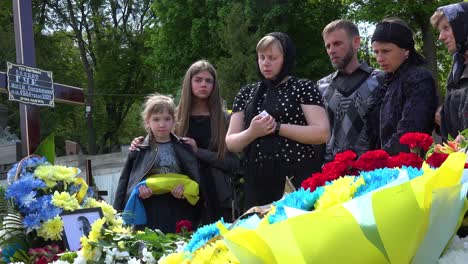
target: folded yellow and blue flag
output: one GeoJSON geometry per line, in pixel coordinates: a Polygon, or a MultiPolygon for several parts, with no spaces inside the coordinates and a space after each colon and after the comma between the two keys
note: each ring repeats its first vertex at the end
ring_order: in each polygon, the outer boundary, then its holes
{"type": "Polygon", "coordinates": [[[133,190],[125,207],[122,217],[126,224],[137,225],[142,225],[147,223],[147,218],[142,199],[139,196],[139,186],[145,185],[151,189],[155,195],[168,193],[172,191],[177,185],[184,185],[184,196],[190,204],[195,205],[199,199],[199,184],[185,175],[173,173],[168,173],[166,174],[158,174],[149,176],[143,181],[137,184],[133,190]]]}

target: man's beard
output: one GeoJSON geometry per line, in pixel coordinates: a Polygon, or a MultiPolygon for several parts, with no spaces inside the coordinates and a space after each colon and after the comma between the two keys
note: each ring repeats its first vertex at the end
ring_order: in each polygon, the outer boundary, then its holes
{"type": "Polygon", "coordinates": [[[332,65],[335,69],[340,70],[344,69],[350,62],[352,59],[354,55],[354,54],[351,44],[349,48],[349,49],[344,58],[336,63],[333,63],[332,61],[332,65]]]}

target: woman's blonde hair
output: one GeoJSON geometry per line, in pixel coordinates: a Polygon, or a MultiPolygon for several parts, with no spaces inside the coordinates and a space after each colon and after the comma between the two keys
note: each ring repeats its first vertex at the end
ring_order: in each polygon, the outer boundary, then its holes
{"type": "Polygon", "coordinates": [[[445,15],[442,10],[436,10],[432,16],[431,15],[430,21],[431,25],[435,28],[437,28],[440,22],[445,15]]]}
{"type": "Polygon", "coordinates": [[[175,119],[175,105],[174,101],[171,97],[154,93],[156,94],[151,94],[146,97],[146,100],[142,107],[143,109],[141,113],[142,120],[142,124],[146,131],[151,134],[151,131],[147,124],[147,120],[151,117],[152,114],[167,112],[175,119]]]}
{"type": "Polygon", "coordinates": [[[208,71],[213,78],[213,88],[208,100],[208,106],[210,113],[211,134],[210,149],[216,151],[220,158],[224,157],[226,150],[225,138],[226,134],[226,123],[217,75],[216,71],[212,64],[205,60],[199,60],[190,66],[185,75],[183,82],[181,96],[177,110],[176,117],[177,123],[175,133],[179,136],[183,137],[187,135],[193,100],[192,97],[193,96],[191,82],[193,76],[201,72],[208,71]]]}
{"type": "Polygon", "coordinates": [[[264,51],[269,48],[270,48],[274,45],[276,45],[280,50],[283,55],[284,53],[284,51],[280,41],[276,38],[272,36],[266,35],[268,36],[264,36],[262,39],[261,38],[257,44],[256,48],[256,52],[264,51]]]}

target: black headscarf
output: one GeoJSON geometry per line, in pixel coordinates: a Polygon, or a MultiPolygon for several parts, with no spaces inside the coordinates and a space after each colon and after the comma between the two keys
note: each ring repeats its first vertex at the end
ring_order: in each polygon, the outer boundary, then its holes
{"type": "Polygon", "coordinates": [[[258,52],[256,61],[257,69],[257,73],[261,80],[260,86],[255,91],[251,100],[247,104],[244,114],[245,119],[244,120],[245,128],[249,127],[251,121],[258,113],[256,109],[257,104],[261,102],[264,94],[266,93],[265,99],[262,103],[262,110],[266,110],[270,115],[277,119],[279,115],[277,90],[276,87],[285,77],[291,75],[295,65],[296,50],[293,42],[287,34],[280,32],[273,32],[266,35],[273,37],[279,41],[281,45],[283,53],[283,64],[281,70],[274,80],[265,79],[267,78],[261,73],[258,61],[258,52]]]}
{"type": "Polygon", "coordinates": [[[463,71],[464,65],[464,54],[468,48],[468,3],[464,2],[443,6],[437,9],[442,11],[450,24],[456,43],[456,51],[453,56],[454,60],[452,69],[452,73],[449,77],[448,83],[457,84],[461,75],[463,71]]]}
{"type": "Polygon", "coordinates": [[[415,50],[415,44],[413,38],[413,34],[410,28],[399,23],[388,21],[385,21],[378,23],[372,37],[372,42],[376,41],[383,42],[387,42],[392,43],[403,49],[409,50],[409,55],[407,61],[412,64],[417,65],[421,65],[426,63],[424,57],[415,50]]]}

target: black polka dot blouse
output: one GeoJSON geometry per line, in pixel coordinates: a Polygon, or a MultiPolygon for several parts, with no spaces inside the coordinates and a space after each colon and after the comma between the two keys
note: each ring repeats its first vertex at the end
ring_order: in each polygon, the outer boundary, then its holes
{"type": "MultiPolygon", "coordinates": [[[[278,90],[278,101],[280,109],[280,116],[275,120],[283,124],[307,125],[304,114],[301,108],[301,104],[308,105],[317,105],[323,107],[323,100],[321,95],[314,82],[306,79],[300,79],[296,77],[290,77],[286,82],[276,87],[278,90]]],[[[276,138],[278,146],[273,154],[266,155],[259,150],[259,145],[255,141],[249,150],[257,152],[256,155],[247,155],[255,159],[250,161],[256,163],[266,160],[280,160],[287,163],[293,163],[302,162],[314,158],[314,152],[313,145],[303,144],[293,140],[279,136],[276,138]]],[[[233,109],[233,113],[237,112],[244,111],[249,100],[252,100],[255,89],[258,89],[260,82],[243,86],[234,99],[233,109]]],[[[260,99],[255,109],[256,113],[254,116],[258,114],[262,111],[261,106],[263,100],[260,99]]]]}

